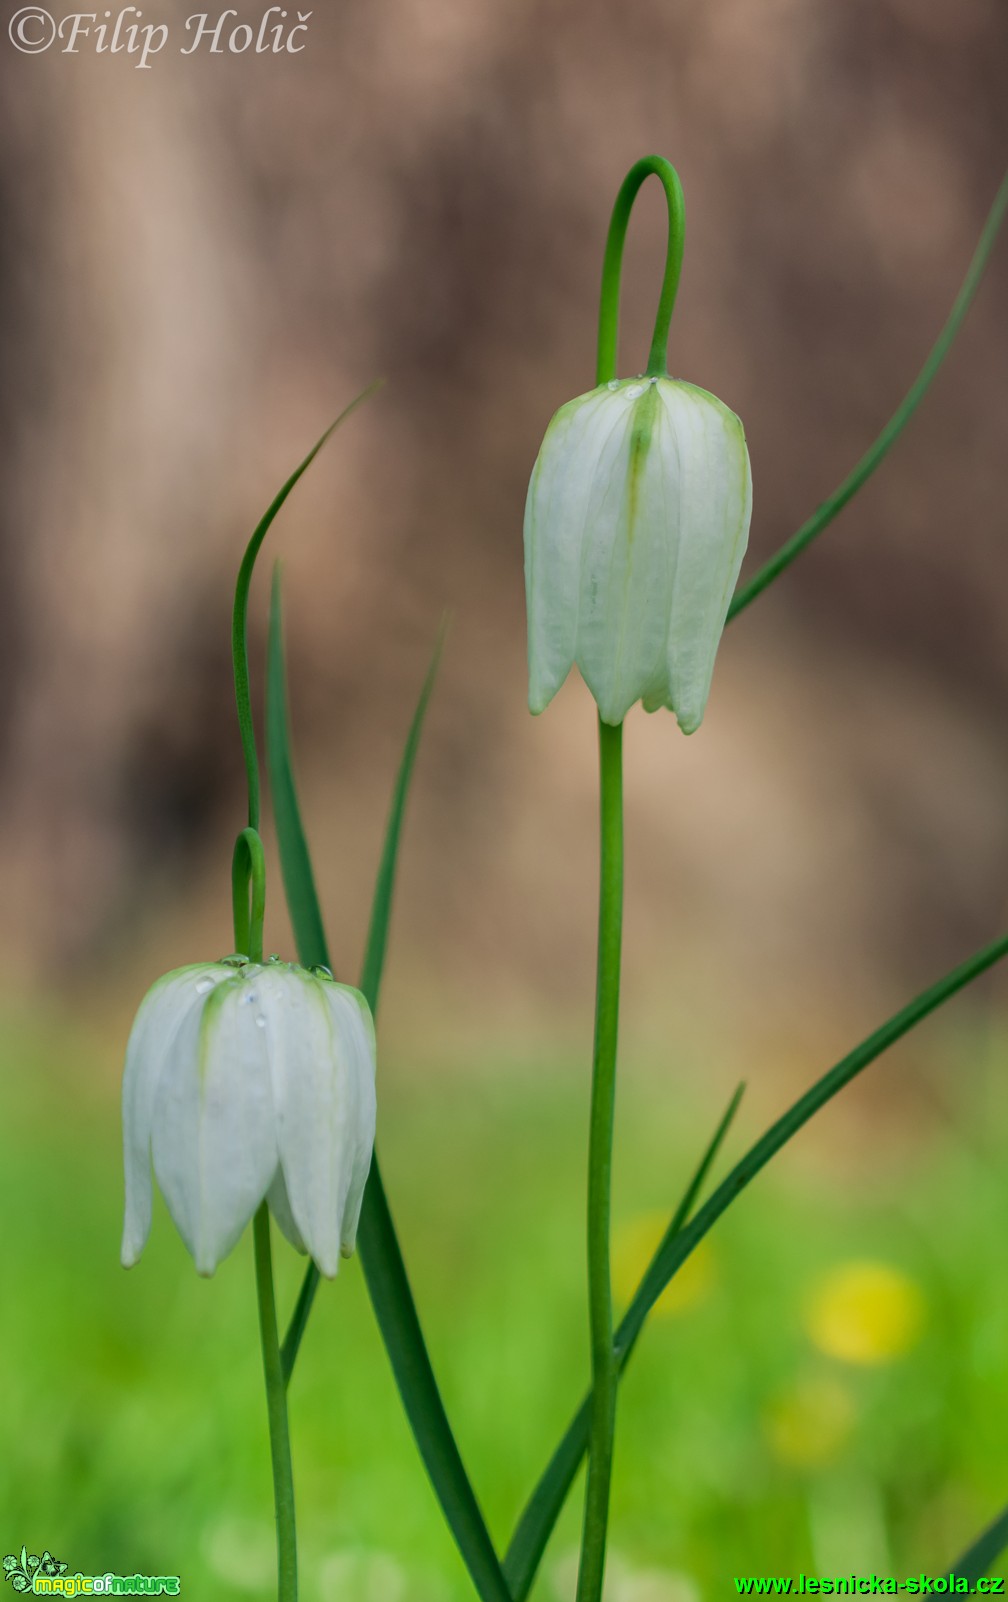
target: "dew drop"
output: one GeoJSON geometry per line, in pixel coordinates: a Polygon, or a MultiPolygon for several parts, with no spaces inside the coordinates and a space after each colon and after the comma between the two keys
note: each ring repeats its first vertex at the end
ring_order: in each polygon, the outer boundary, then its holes
{"type": "Polygon", "coordinates": [[[607,388],[611,391],[616,391],[620,386],[620,380],[614,378],[607,382],[607,388]]]}
{"type": "Polygon", "coordinates": [[[212,978],[208,977],[203,977],[197,981],[195,987],[197,994],[201,995],[205,995],[214,988],[214,982],[212,978]]]}
{"type": "Polygon", "coordinates": [[[281,963],[281,959],[279,955],[274,953],[269,956],[268,960],[269,964],[276,965],[281,963]]]}
{"type": "Polygon", "coordinates": [[[331,981],[335,978],[332,971],[328,966],[319,964],[311,967],[310,971],[313,976],[331,981]]]}
{"type": "Polygon", "coordinates": [[[245,966],[248,963],[249,959],[246,955],[238,953],[232,953],[219,959],[220,965],[238,968],[245,966]]]}
{"type": "Polygon", "coordinates": [[[258,997],[257,993],[253,991],[250,991],[241,996],[241,1004],[245,1005],[257,1003],[258,997]]]}
{"type": "Polygon", "coordinates": [[[264,1029],[266,1026],[266,1020],[264,1015],[258,1014],[254,1020],[257,1027],[264,1029]]]}
{"type": "Polygon", "coordinates": [[[644,393],[645,385],[635,384],[628,387],[625,392],[628,399],[637,399],[644,393]]]}

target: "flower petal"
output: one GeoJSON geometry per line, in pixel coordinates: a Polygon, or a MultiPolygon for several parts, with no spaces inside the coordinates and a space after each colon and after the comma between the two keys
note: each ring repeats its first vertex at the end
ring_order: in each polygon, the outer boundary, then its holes
{"type": "Polygon", "coordinates": [[[277,1139],[291,1212],[301,1237],[323,1275],[335,1276],[340,1258],[353,1250],[362,1196],[370,1163],[375,1127],[375,1072],[373,1024],[365,1000],[357,991],[321,977],[298,975],[296,990],[282,973],[271,974],[266,1016],[270,1022],[270,1058],[277,1115],[277,1139]]]}
{"type": "Polygon", "coordinates": [[[352,1077],[355,1081],[356,1104],[354,1122],[355,1136],[351,1175],[341,1227],[341,1254],[348,1257],[354,1252],[362,1203],[373,1155],[376,1129],[376,1043],[373,1017],[364,996],[354,988],[332,985],[328,995],[330,1009],[335,1017],[342,1013],[348,1046],[353,1043],[352,1077]]]}
{"type": "Polygon", "coordinates": [[[127,1046],[122,1091],[125,1186],[125,1208],[121,1260],[126,1268],[135,1265],[149,1235],[152,1213],[151,1138],[154,1100],[160,1076],[177,1034],[189,1011],[199,1012],[208,989],[233,976],[233,970],[213,964],[194,964],[172,971],[158,980],[145,996],[136,1015],[127,1046]]]}
{"type": "Polygon", "coordinates": [[[577,663],[598,704],[602,720],[617,725],[660,670],[665,651],[669,607],[676,560],[678,532],[674,469],[671,478],[656,380],[642,379],[606,392],[609,409],[622,413],[622,426],[613,432],[598,460],[592,489],[593,505],[583,549],[577,649],[577,663]]]}
{"type": "Polygon", "coordinates": [[[231,1250],[263,1198],[277,1168],[278,1157],[262,989],[266,969],[251,968],[238,977],[228,969],[229,981],[208,994],[200,1011],[187,1014],[172,1043],[154,1099],[153,1155],[155,1172],[173,1218],[201,1274],[211,1275],[220,1260],[231,1250]]]}
{"type": "Polygon", "coordinates": [[[750,464],[742,425],[737,416],[712,395],[689,384],[666,382],[659,384],[669,431],[676,441],[679,469],[679,531],[677,563],[669,615],[667,659],[669,700],[684,733],[694,732],[701,722],[707,702],[717,650],[748,539],[752,500],[750,464]]]}
{"type": "Polygon", "coordinates": [[[612,398],[605,387],[574,399],[556,413],[549,425],[530,480],[526,504],[524,529],[526,590],[528,623],[529,705],[533,714],[543,711],[566,678],[577,653],[580,579],[586,527],[593,509],[594,469],[606,441],[623,421],[621,413],[605,405],[612,398]]]}

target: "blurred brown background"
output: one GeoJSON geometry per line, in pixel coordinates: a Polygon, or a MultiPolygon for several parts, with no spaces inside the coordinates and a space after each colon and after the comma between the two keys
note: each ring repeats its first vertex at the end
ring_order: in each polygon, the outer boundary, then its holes
{"type": "MultiPolygon", "coordinates": [[[[442,608],[455,616],[409,817],[387,995],[391,1037],[424,1060],[458,1040],[583,1038],[591,993],[595,884],[593,707],[576,682],[534,723],[525,710],[521,521],[528,473],[552,410],[592,382],[597,285],[610,202],[629,163],[653,148],[677,163],[690,218],[670,367],[722,396],[745,420],[754,470],[755,510],[747,574],[830,492],[885,421],[918,369],[957,291],[1008,152],[1008,12],[999,0],[591,0],[471,5],[455,0],[342,0],[313,11],[302,55],[179,56],[189,8],[159,0],[170,46],[143,72],[125,56],[18,54],[0,34],[3,141],[0,622],[0,873],[5,987],[131,1003],[159,969],[230,947],[228,853],[244,807],[228,655],[232,581],[247,535],[277,487],[332,415],[377,375],[386,386],[337,436],[287,506],[267,550],[284,558],[291,692],[304,803],[340,972],[356,970],[391,777],[442,608]]],[[[628,738],[628,1027],[642,1036],[742,1031],[773,1046],[876,1015],[1000,929],[1008,911],[1008,792],[1005,475],[1008,450],[1008,245],[1002,243],[952,358],[892,459],[812,553],[726,635],[704,728],[686,743],[669,717],[632,713],[628,738]]],[[[625,278],[622,371],[637,371],[647,349],[663,245],[663,203],[648,185],[634,218],[625,278]]],[[[253,592],[253,664],[259,691],[267,586],[253,592]]],[[[269,945],[288,949],[275,878],[269,945]]]]}

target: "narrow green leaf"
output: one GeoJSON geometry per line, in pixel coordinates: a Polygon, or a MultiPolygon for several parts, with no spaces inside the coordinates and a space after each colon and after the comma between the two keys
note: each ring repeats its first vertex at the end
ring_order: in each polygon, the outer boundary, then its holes
{"type": "MultiPolygon", "coordinates": [[[[281,570],[278,562],[273,573],[269,626],[266,683],[266,733],[271,796],[277,835],[285,843],[280,860],[286,898],[299,946],[311,951],[323,951],[327,944],[295,785],[289,729],[290,723],[286,694],[281,594],[281,570]]],[[[319,957],[316,961],[330,966],[326,958],[319,957]]]]}
{"type": "MultiPolygon", "coordinates": [[[[675,1213],[655,1253],[656,1258],[671,1248],[671,1244],[684,1227],[693,1211],[704,1183],[728,1133],[744,1094],[745,1084],[739,1083],[675,1213]]],[[[614,1335],[614,1346],[621,1371],[629,1359],[638,1338],[641,1326],[631,1330],[628,1310],[614,1335]]]]}
{"type": "MultiPolygon", "coordinates": [[[[512,1602],[503,1572],[448,1421],[426,1347],[375,1154],[367,1184],[358,1232],[358,1247],[370,1298],[408,1419],[430,1479],[476,1589],[483,1602],[512,1602]]],[[[269,643],[267,752],[271,791],[285,799],[274,808],[284,881],[300,960],[307,966],[330,963],[308,847],[301,824],[292,764],[283,655],[279,584],[274,581],[269,643]]],[[[411,774],[443,640],[442,628],[407,739],[394,794],[377,883],[361,988],[376,1011],[387,941],[399,841],[411,774]]],[[[282,1349],[282,1363],[288,1384],[318,1284],[318,1271],[309,1265],[282,1349]]]]}
{"type": "Polygon", "coordinates": [[[951,1572],[957,1577],[965,1578],[974,1589],[979,1578],[988,1574],[993,1564],[1008,1547],[1008,1509],[1007,1507],[956,1562],[951,1567],[951,1572]]]}
{"type": "Polygon", "coordinates": [[[835,1065],[760,1138],[674,1240],[659,1249],[620,1328],[624,1338],[635,1339],[648,1313],[672,1277],[725,1210],[779,1150],[845,1086],[915,1026],[1008,953],[1008,936],[1003,936],[961,964],[914,999],[835,1065]]]}
{"type": "Polygon", "coordinates": [[[367,999],[373,1013],[377,1013],[381,982],[386,953],[397,862],[404,812],[425,717],[439,667],[448,624],[447,616],[441,624],[428,670],[409,729],[394,789],[376,882],[359,988],[367,999]]]}
{"type": "Polygon", "coordinates": [[[452,1432],[429,1359],[385,1193],[373,1161],[360,1222],[358,1240],[368,1290],[416,1443],[454,1538],[482,1602],[512,1602],[510,1591],[452,1432]]]}
{"type": "Polygon", "coordinates": [[[977,247],[949,316],[917,378],[899,406],[868,450],[836,490],[801,527],[733,598],[727,616],[729,622],[749,605],[812,543],[854,496],[881,463],[919,405],[947,355],[977,291],[1008,206],[1008,178],[1006,174],[993,202],[977,247]]]}
{"type": "MultiPolygon", "coordinates": [[[[547,1544],[578,1470],[587,1445],[590,1423],[590,1398],[586,1397],[567,1430],[530,1498],[515,1530],[503,1566],[515,1602],[525,1602],[547,1544]]],[[[743,1095],[744,1086],[740,1085],[736,1090],[678,1205],[658,1250],[663,1249],[678,1232],[692,1212],[698,1196],[731,1124],[743,1095]]],[[[613,1339],[618,1371],[621,1375],[631,1354],[636,1337],[621,1342],[622,1324],[613,1339]]]]}
{"type": "Polygon", "coordinates": [[[313,1262],[309,1262],[304,1274],[292,1315],[281,1345],[281,1365],[285,1383],[288,1387],[320,1282],[319,1272],[313,1262]]]}
{"type": "MultiPolygon", "coordinates": [[[[678,1269],[729,1206],[779,1150],[845,1086],[907,1032],[982,973],[1008,955],[1008,935],[986,947],[938,981],[880,1027],[815,1083],[750,1149],[697,1213],[679,1228],[671,1227],[656,1251],[615,1334],[614,1347],[622,1369],[644,1325],[647,1316],[678,1269]]],[[[569,1474],[564,1495],[575,1474],[587,1443],[588,1399],[584,1400],[523,1515],[504,1564],[515,1602],[524,1602],[564,1498],[558,1494],[563,1474],[569,1474]]]]}
{"type": "Polygon", "coordinates": [[[249,591],[256,560],[269,528],[294,487],[336,429],[357,407],[381,386],[377,380],[355,398],[336,418],[279,490],[251,536],[239,568],[232,617],[232,660],[239,728],[246,769],[249,806],[249,825],[258,830],[260,810],[260,785],[256,744],[252,717],[247,644],[247,626],[249,591]]]}

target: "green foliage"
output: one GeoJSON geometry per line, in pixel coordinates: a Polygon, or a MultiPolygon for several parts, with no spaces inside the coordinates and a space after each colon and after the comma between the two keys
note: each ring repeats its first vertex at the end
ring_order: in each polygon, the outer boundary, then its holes
{"type": "MultiPolygon", "coordinates": [[[[964,999],[946,1025],[929,1024],[914,1049],[937,1054],[924,1080],[904,1056],[870,1070],[887,1078],[892,1139],[875,1129],[868,1081],[855,1095],[856,1143],[840,1155],[831,1110],[771,1167],[708,1237],[703,1279],[675,1306],[660,1304],[623,1383],[614,1486],[612,1579],[655,1572],[654,1596],[727,1595],[733,1573],[783,1572],[825,1561],[863,1562],[882,1545],[895,1573],[943,1569],[1004,1502],[1003,1420],[1008,1413],[1008,1283],[998,1274],[1008,1183],[1000,1150],[1008,1117],[1001,1040],[979,1053],[964,999]],[[920,1289],[925,1313],[919,1340],[900,1358],[871,1367],[837,1361],[810,1341],[804,1306],[824,1267],[869,1256],[894,1265],[920,1289]],[[922,1116],[944,1080],[950,1114],[922,1116]],[[779,1417],[798,1408],[783,1450],[779,1417]]],[[[55,1552],[75,1572],[179,1572],[191,1594],[228,1600],[269,1595],[275,1559],[250,1240],[207,1283],[198,1279],[162,1208],[141,1266],[126,1276],[115,1258],[121,1203],[115,1038],[83,1060],[79,1031],[6,1022],[0,1034],[0,1120],[6,1136],[1,1182],[7,1284],[36,1290],[6,1297],[2,1324],[6,1438],[18,1445],[0,1461],[0,1501],[10,1548],[55,1552]],[[73,1125],[50,1114],[74,1083],[73,1125]]],[[[588,1359],[583,1306],[583,1064],[490,1060],[445,1068],[453,1118],[406,1062],[383,1061],[383,1159],[394,1178],[404,1243],[451,1417],[500,1548],[587,1383],[588,1359]],[[452,1184],[431,1186],[431,1152],[452,1184]]],[[[472,1585],[430,1497],[374,1325],[357,1260],[319,1298],[290,1394],[305,1601],[471,1602],[472,1585]]],[[[640,1269],[623,1258],[627,1229],[643,1217],[669,1214],[696,1154],[667,1131],[712,1127],[723,1095],[688,1061],[673,1078],[628,1059],[623,1080],[615,1225],[617,1290],[640,1269]]],[[[564,1513],[532,1597],[560,1602],[578,1532],[574,1502],[564,1513]]],[[[292,1306],[303,1263],[284,1246],[277,1256],[280,1305],[292,1306]]],[[[748,1144],[764,1120],[743,1107],[732,1144],[748,1144]]],[[[773,1062],[745,1063],[764,1093],[773,1062]]]]}

